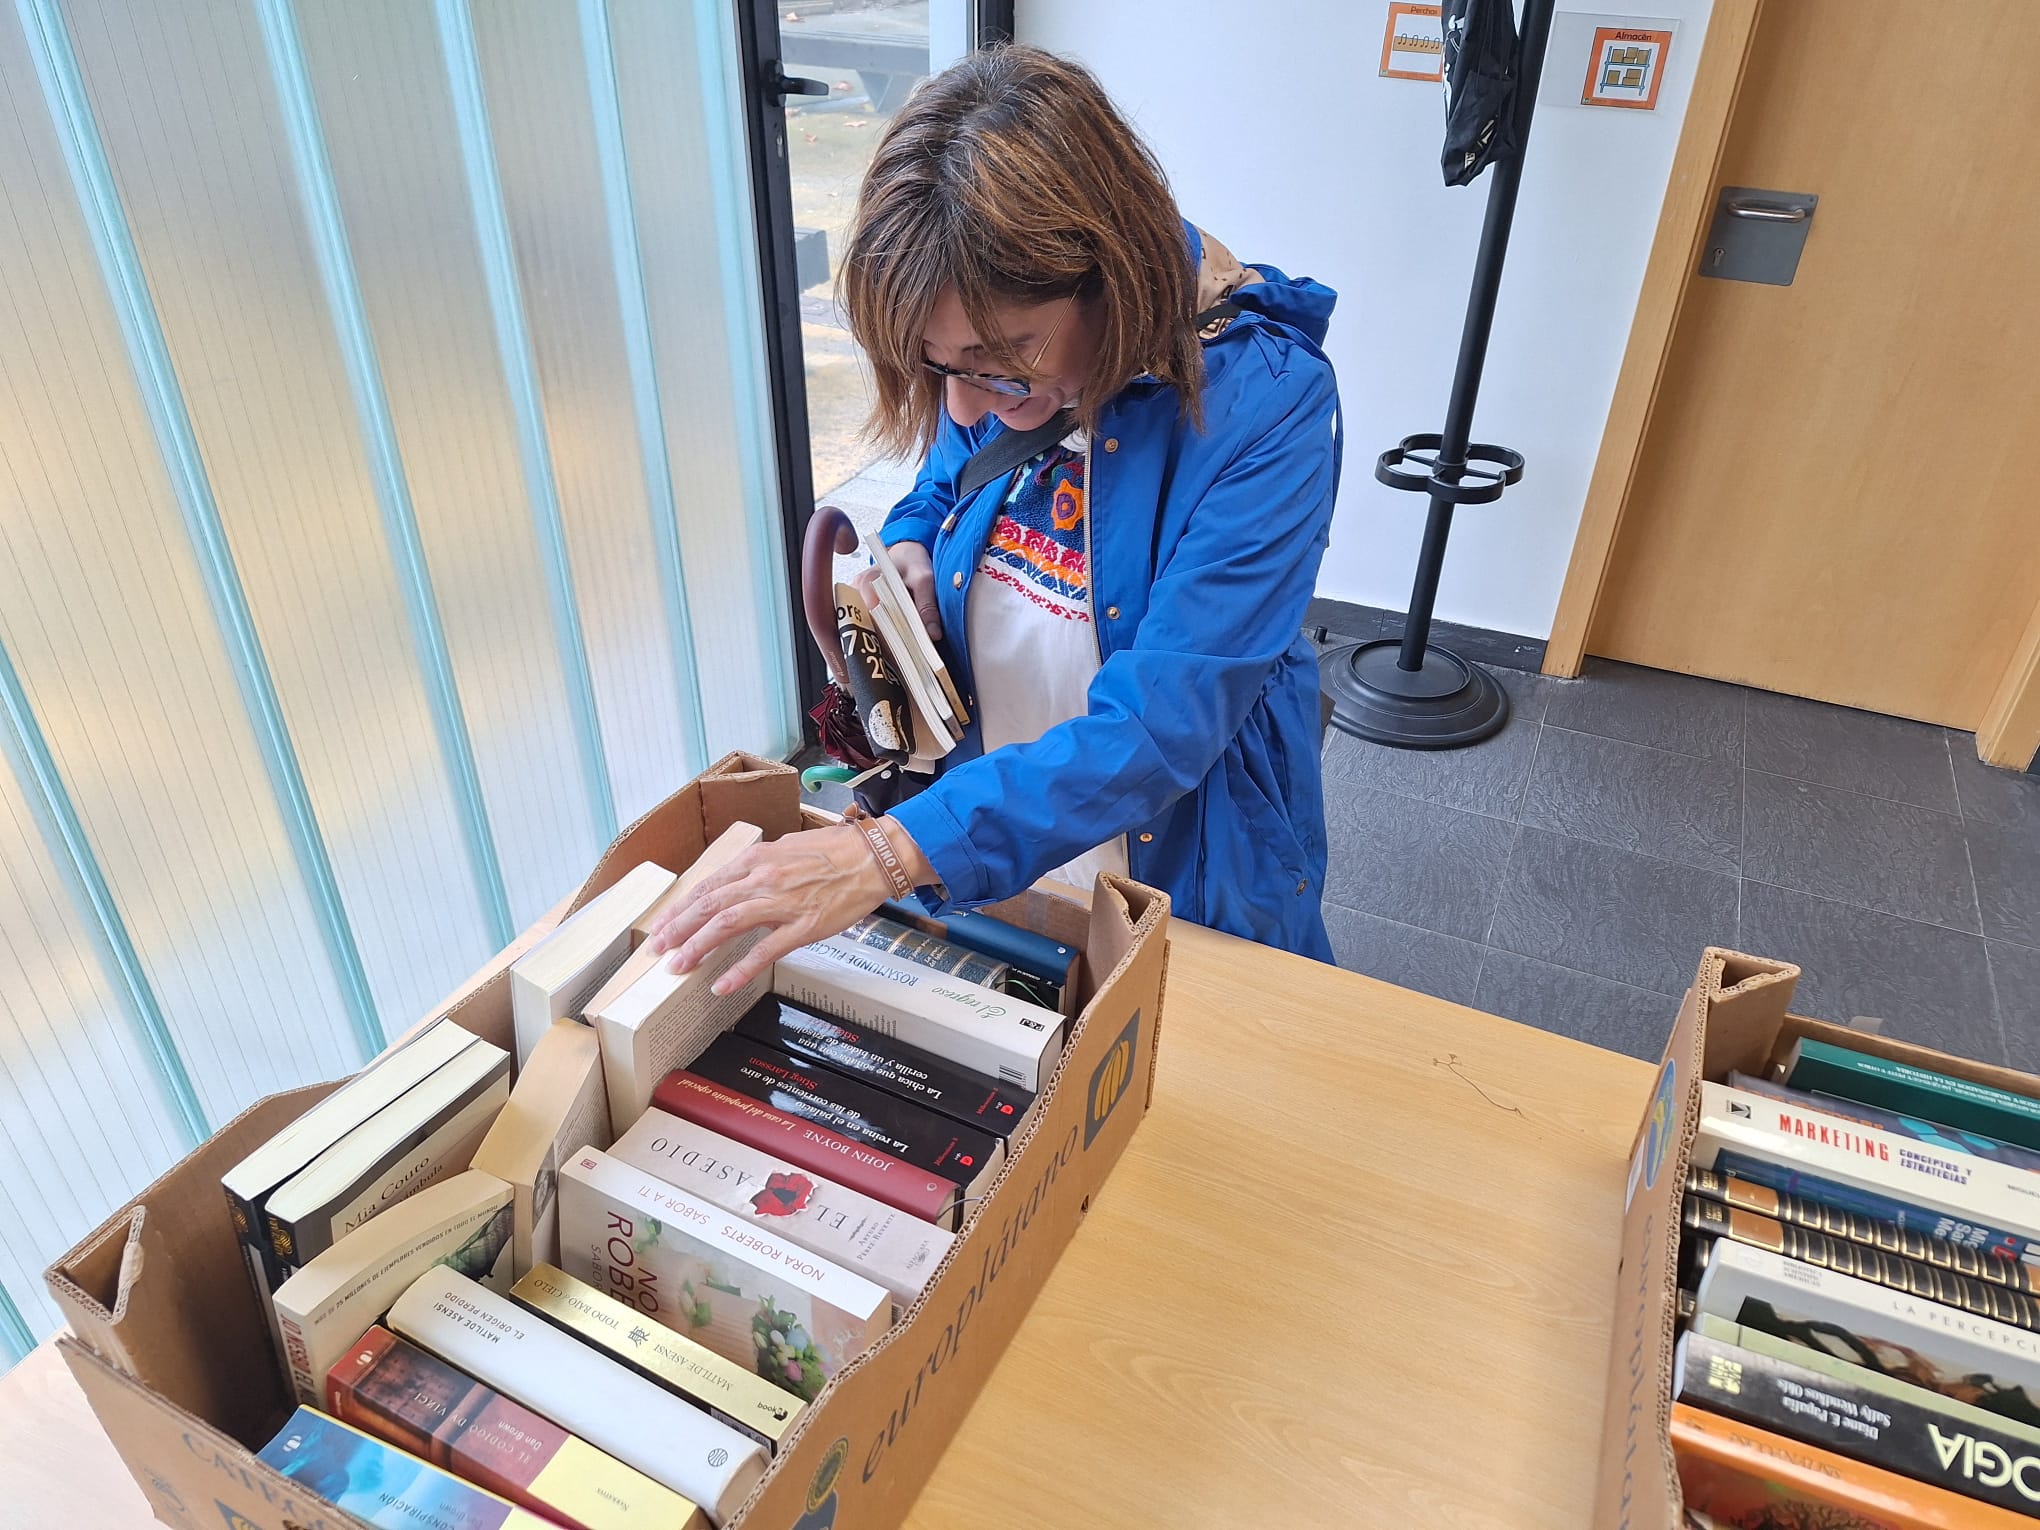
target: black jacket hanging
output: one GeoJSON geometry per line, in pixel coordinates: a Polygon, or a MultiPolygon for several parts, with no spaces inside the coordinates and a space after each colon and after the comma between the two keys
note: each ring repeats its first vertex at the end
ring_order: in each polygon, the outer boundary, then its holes
{"type": "Polygon", "coordinates": [[[1442,162],[1446,185],[1467,185],[1490,163],[1515,153],[1514,100],[1518,73],[1519,47],[1512,0],[1442,0],[1443,77],[1446,99],[1446,131],[1442,162]]]}

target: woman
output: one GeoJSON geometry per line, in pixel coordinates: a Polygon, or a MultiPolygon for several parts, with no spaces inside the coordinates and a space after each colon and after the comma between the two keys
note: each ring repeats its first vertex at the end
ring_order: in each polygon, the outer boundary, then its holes
{"type": "Polygon", "coordinates": [[[946,640],[974,724],[931,785],[882,819],[800,834],[753,850],[706,883],[653,939],[680,972],[735,935],[760,929],[757,945],[716,986],[733,990],[790,949],[837,932],[905,889],[959,908],[1003,898],[1056,871],[1087,888],[1096,869],[1117,869],[1168,892],[1180,917],[1330,961],[1320,902],[1325,862],[1317,660],[1300,631],[1328,534],[1338,473],[1336,383],[1320,346],[1336,294],[1268,267],[1247,267],[1179,217],[1159,167],[1086,70],[1038,49],[1008,47],[972,56],[921,86],[887,131],[863,184],[841,278],[851,327],[876,376],[873,433],[886,445],[927,451],[915,488],[891,513],[881,534],[930,628],[946,640]],[[957,482],[980,447],[1040,431],[1031,459],[962,494],[957,482]]]}

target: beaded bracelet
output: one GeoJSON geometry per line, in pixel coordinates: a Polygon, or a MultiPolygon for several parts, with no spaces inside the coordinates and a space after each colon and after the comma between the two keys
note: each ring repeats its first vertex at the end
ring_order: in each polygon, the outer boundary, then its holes
{"type": "Polygon", "coordinates": [[[861,807],[854,805],[844,813],[845,821],[855,824],[862,832],[874,858],[889,880],[894,899],[906,898],[913,893],[913,884],[899,856],[887,837],[880,821],[861,807]]]}

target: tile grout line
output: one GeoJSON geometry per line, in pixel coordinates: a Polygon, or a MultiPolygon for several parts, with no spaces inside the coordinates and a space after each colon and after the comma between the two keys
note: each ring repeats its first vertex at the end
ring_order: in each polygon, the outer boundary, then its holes
{"type": "Polygon", "coordinates": [[[2012,1066],[2009,1053],[2009,1029],[2007,1025],[2003,1000],[1996,979],[1994,963],[1991,957],[1988,939],[1984,943],[1984,963],[1987,982],[1990,988],[1992,1004],[2006,1066],[2012,1066]]]}
{"type": "Polygon", "coordinates": [[[1944,932],[1982,941],[1989,938],[1976,931],[1914,918],[1823,894],[1811,892],[1758,878],[1746,878],[1751,884],[1764,886],[1796,896],[1929,930],[1944,932]]]}

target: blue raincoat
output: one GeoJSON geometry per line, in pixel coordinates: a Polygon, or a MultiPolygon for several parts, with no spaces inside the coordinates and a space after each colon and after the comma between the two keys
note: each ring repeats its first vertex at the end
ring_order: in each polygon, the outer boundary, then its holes
{"type": "MultiPolygon", "coordinates": [[[[1102,663],[1088,690],[1088,710],[1030,742],[983,753],[975,724],[928,787],[893,810],[942,878],[952,907],[967,908],[1013,895],[1065,861],[1124,832],[1131,876],[1169,893],[1176,915],[1268,945],[1331,961],[1320,901],[1327,853],[1320,769],[1319,669],[1301,626],[1328,538],[1340,463],[1334,371],[1321,349],[1336,293],[1268,266],[1240,267],[1218,242],[1185,225],[1199,270],[1198,311],[1227,296],[1242,312],[1205,330],[1204,430],[1182,417],[1175,388],[1143,375],[1108,403],[1090,440],[1091,589],[1102,663]]],[[[966,428],[946,416],[913,490],[887,517],[884,542],[917,541],[931,550],[942,622],[967,703],[976,701],[963,636],[971,581],[1012,475],[957,501],[953,485],[967,457],[1005,429],[991,415],[966,428]]]]}

